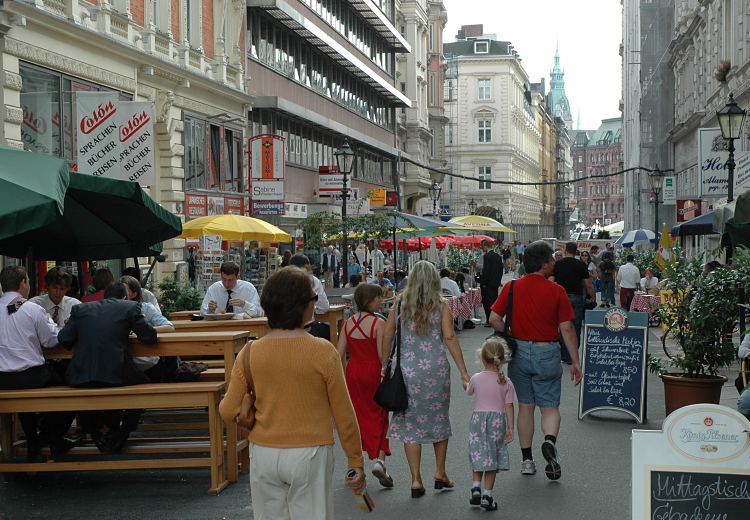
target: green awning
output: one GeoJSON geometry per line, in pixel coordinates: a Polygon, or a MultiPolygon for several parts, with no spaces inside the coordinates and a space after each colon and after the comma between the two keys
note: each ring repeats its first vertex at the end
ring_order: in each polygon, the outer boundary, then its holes
{"type": "Polygon", "coordinates": [[[65,195],[69,182],[68,166],[66,161],[53,156],[30,153],[16,148],[0,145],[0,241],[51,223],[63,212],[65,195]]]}
{"type": "MultiPolygon", "coordinates": [[[[65,163],[63,181],[66,187],[61,214],[58,206],[53,207],[40,205],[37,212],[47,211],[49,215],[35,220],[35,224],[18,227],[16,232],[9,235],[7,229],[0,239],[0,254],[22,258],[30,251],[34,259],[61,260],[97,260],[156,255],[162,250],[161,242],[179,235],[181,231],[181,221],[150,198],[137,183],[82,174],[68,173],[66,161],[58,159],[58,170],[53,171],[48,164],[38,160],[40,154],[19,152],[28,158],[28,164],[20,163],[16,167],[27,176],[47,179],[45,183],[35,179],[26,183],[49,191],[45,184],[56,182],[59,174],[59,162],[65,163]]],[[[11,222],[15,216],[3,208],[0,217],[7,215],[7,221],[11,222]]],[[[5,179],[6,170],[0,166],[0,178],[5,179]]]]}

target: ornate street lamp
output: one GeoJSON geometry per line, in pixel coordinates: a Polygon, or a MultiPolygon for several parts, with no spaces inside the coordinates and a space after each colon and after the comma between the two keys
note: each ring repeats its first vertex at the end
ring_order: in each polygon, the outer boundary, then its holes
{"type": "MultiPolygon", "coordinates": [[[[654,213],[655,217],[654,224],[654,230],[655,238],[658,233],[658,213],[659,195],[661,191],[665,174],[665,172],[661,171],[657,164],[652,172],[648,172],[648,178],[654,197],[654,213]]],[[[655,248],[658,249],[659,245],[659,241],[655,239],[655,248]]]]}
{"type": "Polygon", "coordinates": [[[738,106],[733,97],[733,94],[730,94],[728,103],[721,109],[717,111],[717,117],[723,138],[729,142],[728,148],[729,156],[727,163],[728,175],[727,202],[733,202],[734,174],[735,162],[734,155],[735,149],[734,144],[734,140],[740,138],[742,126],[746,115],[746,111],[738,106]]]}
{"type": "Polygon", "coordinates": [[[468,204],[468,208],[471,215],[474,215],[476,211],[477,207],[477,204],[473,198],[471,198],[468,204]]]}
{"type": "Polygon", "coordinates": [[[432,214],[433,218],[437,218],[436,215],[437,202],[439,201],[442,189],[441,185],[434,180],[432,184],[428,190],[429,196],[433,203],[433,212],[432,214]]]}
{"type": "Polygon", "coordinates": [[[339,171],[343,175],[342,196],[342,232],[343,274],[344,283],[348,283],[348,268],[349,260],[347,228],[347,201],[348,197],[347,180],[347,175],[351,172],[355,155],[348,142],[345,138],[343,145],[338,149],[334,153],[339,171]]]}

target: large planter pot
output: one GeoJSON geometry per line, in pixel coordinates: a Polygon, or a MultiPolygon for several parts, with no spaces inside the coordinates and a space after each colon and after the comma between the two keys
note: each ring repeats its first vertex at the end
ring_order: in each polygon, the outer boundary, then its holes
{"type": "Polygon", "coordinates": [[[704,403],[719,404],[723,385],[728,379],[723,376],[702,375],[690,377],[684,374],[674,373],[665,373],[660,376],[663,382],[665,391],[665,406],[667,416],[679,408],[687,405],[704,403]]]}

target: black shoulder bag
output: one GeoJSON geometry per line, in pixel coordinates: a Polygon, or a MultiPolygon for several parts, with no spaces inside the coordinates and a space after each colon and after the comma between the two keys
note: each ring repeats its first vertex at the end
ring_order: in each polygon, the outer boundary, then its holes
{"type": "Polygon", "coordinates": [[[408,407],[408,396],[400,364],[401,334],[400,324],[401,318],[400,312],[401,306],[399,303],[397,311],[398,315],[395,339],[386,369],[384,377],[377,390],[374,396],[375,402],[387,411],[398,412],[405,411],[408,407]],[[391,368],[394,357],[395,353],[395,364],[391,374],[391,368]]]}
{"type": "Polygon", "coordinates": [[[513,357],[515,356],[517,347],[516,339],[511,336],[511,326],[514,291],[514,285],[516,280],[512,280],[510,283],[510,287],[508,297],[508,302],[504,319],[505,326],[503,332],[497,334],[500,336],[506,341],[513,357]]]}

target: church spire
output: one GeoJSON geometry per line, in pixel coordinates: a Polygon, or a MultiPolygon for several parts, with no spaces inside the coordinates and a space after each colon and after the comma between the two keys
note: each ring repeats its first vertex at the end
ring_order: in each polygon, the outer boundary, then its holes
{"type": "Polygon", "coordinates": [[[564,120],[567,128],[572,130],[573,119],[571,114],[569,102],[565,93],[564,72],[560,64],[559,41],[556,45],[553,68],[551,72],[550,85],[550,95],[553,114],[564,120]]]}

